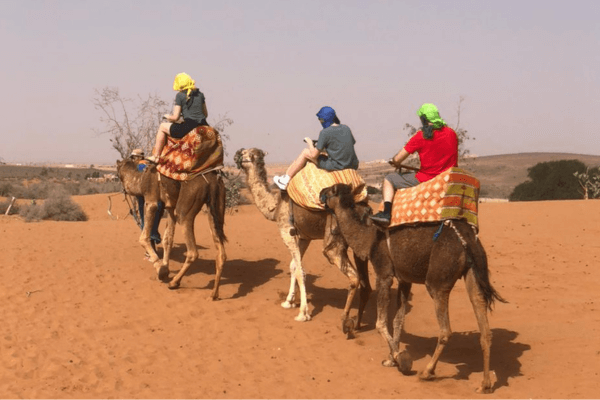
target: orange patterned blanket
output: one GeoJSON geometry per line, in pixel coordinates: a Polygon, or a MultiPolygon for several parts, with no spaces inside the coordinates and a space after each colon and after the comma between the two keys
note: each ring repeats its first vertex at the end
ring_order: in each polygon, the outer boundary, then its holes
{"type": "Polygon", "coordinates": [[[169,137],[160,157],[159,164],[157,168],[160,173],[172,179],[183,181],[188,180],[207,170],[223,166],[223,147],[220,135],[215,129],[209,126],[199,126],[186,135],[181,139],[174,139],[169,137]]]}
{"type": "Polygon", "coordinates": [[[349,184],[352,187],[355,201],[359,202],[367,199],[367,189],[364,181],[354,169],[349,169],[337,171],[327,171],[319,168],[314,164],[309,162],[303,169],[292,178],[287,187],[287,192],[294,202],[305,208],[317,210],[324,210],[324,205],[320,203],[319,197],[321,190],[339,183],[349,184]]]}
{"type": "Polygon", "coordinates": [[[389,227],[412,223],[443,221],[449,219],[464,219],[478,230],[478,201],[480,186],[479,180],[465,170],[455,167],[449,169],[431,180],[422,183],[412,188],[397,190],[393,199],[392,212],[392,219],[389,227]]]}

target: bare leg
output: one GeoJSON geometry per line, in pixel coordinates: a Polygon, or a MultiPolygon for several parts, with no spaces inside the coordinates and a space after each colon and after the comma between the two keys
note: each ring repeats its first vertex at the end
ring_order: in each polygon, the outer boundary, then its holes
{"type": "Polygon", "coordinates": [[[163,147],[165,146],[168,134],[169,134],[172,123],[163,122],[159,127],[156,137],[156,140],[154,148],[151,155],[158,157],[161,155],[163,147]]]}
{"type": "Polygon", "coordinates": [[[286,174],[291,178],[301,170],[306,164],[309,161],[316,163],[316,158],[311,158],[309,149],[305,148],[300,154],[296,160],[287,168],[286,174]]]}
{"type": "Polygon", "coordinates": [[[382,190],[383,200],[385,202],[392,202],[395,192],[393,185],[386,179],[384,179],[383,182],[382,190]]]}
{"type": "Polygon", "coordinates": [[[477,283],[472,269],[469,270],[466,275],[465,280],[466,288],[476,316],[480,332],[480,343],[483,354],[483,380],[480,387],[476,391],[480,393],[491,393],[493,388],[492,389],[493,383],[490,379],[490,351],[492,335],[488,324],[486,303],[477,283]]]}

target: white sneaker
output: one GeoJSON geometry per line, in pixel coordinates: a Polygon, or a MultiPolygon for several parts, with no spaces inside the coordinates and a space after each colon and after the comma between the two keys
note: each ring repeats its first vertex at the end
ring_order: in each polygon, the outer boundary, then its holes
{"type": "Polygon", "coordinates": [[[290,177],[287,175],[283,175],[279,176],[274,176],[273,180],[276,185],[282,190],[286,190],[288,183],[289,185],[290,177]]]}

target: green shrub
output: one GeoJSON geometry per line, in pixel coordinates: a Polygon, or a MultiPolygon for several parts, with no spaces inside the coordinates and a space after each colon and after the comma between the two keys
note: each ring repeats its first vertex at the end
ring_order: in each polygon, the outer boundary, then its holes
{"type": "Polygon", "coordinates": [[[558,161],[546,162],[539,163],[528,169],[528,175],[531,180],[520,184],[515,188],[509,197],[509,201],[528,201],[551,200],[581,199],[583,198],[578,181],[574,174],[584,172],[586,168],[585,164],[578,160],[562,160],[558,161]]]}
{"type": "Polygon", "coordinates": [[[47,199],[40,206],[34,202],[30,205],[22,208],[19,213],[27,222],[43,220],[66,221],[86,221],[87,217],[79,205],[74,203],[66,191],[62,189],[51,191],[47,199]]]}

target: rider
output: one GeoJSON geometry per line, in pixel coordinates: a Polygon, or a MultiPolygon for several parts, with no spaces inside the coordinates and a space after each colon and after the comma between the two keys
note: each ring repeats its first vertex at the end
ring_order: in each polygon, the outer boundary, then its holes
{"type": "Polygon", "coordinates": [[[195,85],[195,81],[186,73],[179,73],[175,78],[173,85],[173,89],[178,92],[176,95],[172,113],[163,116],[168,122],[161,123],[157,133],[155,145],[151,156],[146,159],[152,162],[157,163],[167,140],[167,136],[178,139],[182,138],[193,129],[201,125],[208,125],[206,121],[208,114],[206,105],[205,96],[195,85]],[[180,117],[183,117],[183,121],[180,121],[180,117]]]}
{"type": "Polygon", "coordinates": [[[395,172],[386,176],[383,182],[383,192],[384,210],[372,216],[372,220],[385,225],[389,225],[391,218],[392,201],[396,190],[415,186],[433,178],[449,168],[458,166],[458,140],[455,131],[447,126],[446,122],[440,117],[437,107],[432,104],[426,103],[416,112],[422,123],[422,129],[410,138],[408,142],[389,162],[393,165],[398,167],[411,153],[418,152],[421,167],[418,172],[409,172],[405,173],[395,172]]]}
{"type": "Polygon", "coordinates": [[[285,175],[277,176],[273,178],[276,185],[282,190],[286,190],[288,184],[292,177],[302,169],[308,161],[313,162],[319,168],[329,171],[333,171],[347,169],[358,169],[359,161],[355,152],[354,145],[356,142],[349,127],[340,123],[340,121],[333,108],[325,106],[316,114],[323,128],[315,145],[311,139],[307,137],[304,140],[308,146],[288,168],[285,175]],[[326,151],[326,155],[321,153],[326,151]]]}
{"type": "MultiPolygon", "coordinates": [[[[159,201],[150,235],[150,239],[154,247],[155,246],[161,243],[161,237],[158,229],[164,208],[164,202],[159,201]]],[[[143,172],[148,167],[148,163],[144,158],[144,152],[140,149],[134,149],[131,154],[131,159],[136,163],[138,172],[143,172]]],[[[143,231],[144,228],[144,212],[145,200],[143,196],[137,196],[139,214],[141,223],[140,226],[143,231]]]]}

